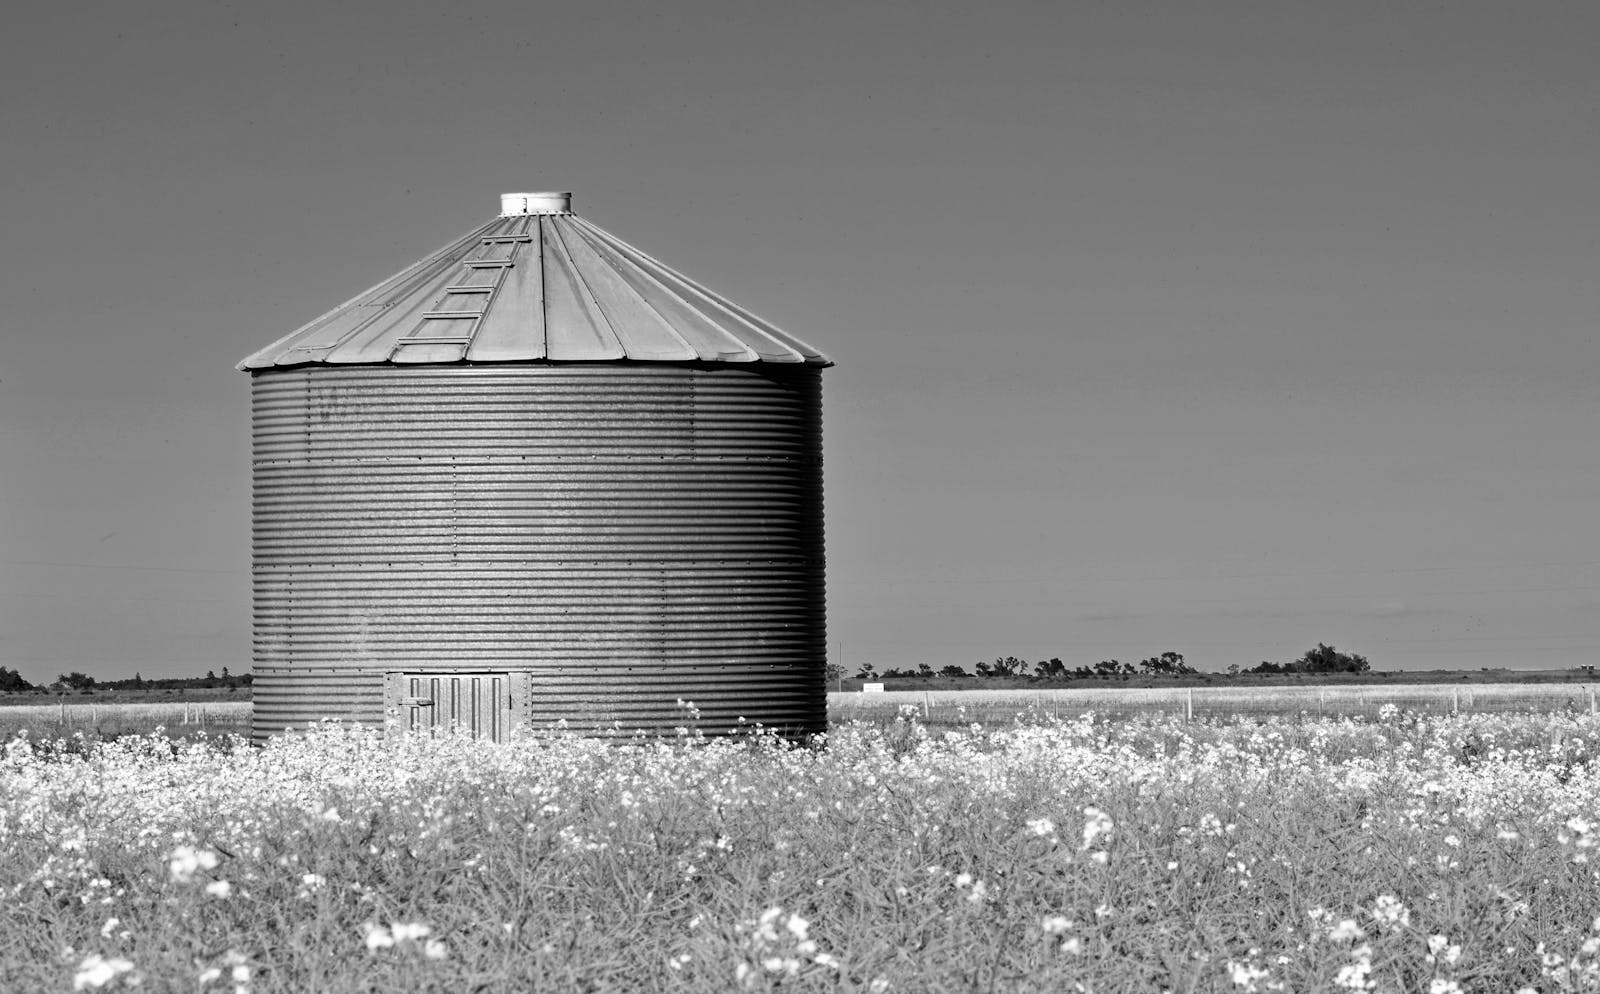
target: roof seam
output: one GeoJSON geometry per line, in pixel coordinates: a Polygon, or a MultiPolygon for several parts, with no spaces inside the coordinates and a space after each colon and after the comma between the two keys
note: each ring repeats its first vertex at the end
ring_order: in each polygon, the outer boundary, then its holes
{"type": "MultiPolygon", "coordinates": [[[[607,333],[610,337],[610,343],[625,357],[627,353],[620,336],[604,312],[582,272],[572,257],[559,228],[552,222],[550,226],[550,242],[557,251],[557,259],[570,275],[576,292],[575,297],[586,316],[590,318],[598,337],[604,338],[607,333]]],[[[549,324],[547,320],[547,353],[548,357],[548,332],[549,324]]]]}
{"type": "MultiPolygon", "coordinates": [[[[641,274],[652,284],[704,321],[738,343],[745,353],[759,361],[760,356],[746,344],[738,341],[736,337],[728,334],[716,321],[646,270],[640,269],[641,274]]],[[[709,361],[724,360],[721,353],[709,360],[684,336],[674,328],[672,321],[625,280],[630,291],[650,310],[655,313],[669,331],[702,360],[709,361]]],[[[589,229],[600,231],[595,225],[581,225],[579,229],[606,250],[615,253],[616,249],[603,238],[595,238],[589,229]]]]}
{"type": "MultiPolygon", "coordinates": [[[[806,362],[809,355],[788,342],[773,336],[755,322],[761,320],[735,302],[712,291],[686,275],[672,269],[646,253],[593,225],[582,222],[616,247],[625,258],[631,254],[643,260],[648,265],[639,267],[647,272],[649,266],[671,274],[707,298],[721,303],[728,312],[751,332],[759,335],[777,348],[794,356],[795,361],[806,362]]],[[[629,260],[638,265],[638,260],[629,260]]]]}
{"type": "MultiPolygon", "coordinates": [[[[635,289],[631,282],[624,278],[617,279],[625,291],[649,313],[654,315],[663,330],[685,350],[697,359],[705,358],[695,346],[675,328],[672,322],[635,289]]],[[[587,251],[604,261],[582,228],[576,228],[575,232],[587,251]]],[[[571,255],[571,245],[568,240],[567,232],[561,234],[563,245],[571,255]]],[[[621,342],[619,332],[619,342],[622,346],[625,354],[632,358],[626,342],[621,342]]],[[[597,302],[604,306],[597,298],[597,302]]]]}

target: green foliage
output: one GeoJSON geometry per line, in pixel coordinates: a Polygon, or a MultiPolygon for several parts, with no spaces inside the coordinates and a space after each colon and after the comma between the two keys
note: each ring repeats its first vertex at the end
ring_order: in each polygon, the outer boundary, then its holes
{"type": "Polygon", "coordinates": [[[127,679],[102,681],[95,684],[98,689],[123,690],[182,690],[236,688],[252,686],[253,674],[232,674],[225,665],[220,676],[213,671],[208,671],[205,677],[186,677],[145,679],[138,673],[127,679]]]}
{"type": "Polygon", "coordinates": [[[1142,661],[1139,665],[1140,671],[1147,675],[1159,676],[1168,675],[1191,675],[1199,672],[1186,663],[1184,656],[1180,653],[1170,651],[1162,653],[1159,657],[1151,657],[1142,661]]]}
{"type": "Polygon", "coordinates": [[[1064,663],[1057,657],[1035,663],[1034,670],[1036,676],[1042,679],[1058,679],[1066,677],[1069,673],[1064,663]]]}
{"type": "Polygon", "coordinates": [[[978,675],[984,677],[1012,677],[1023,675],[1027,669],[1027,663],[1023,660],[1014,656],[997,657],[993,663],[977,662],[976,667],[978,675]]]}
{"type": "Polygon", "coordinates": [[[1265,661],[1245,672],[1263,674],[1298,673],[1365,673],[1370,671],[1370,663],[1365,656],[1338,652],[1333,646],[1319,643],[1315,649],[1309,650],[1298,660],[1282,664],[1265,661]]]}
{"type": "Polygon", "coordinates": [[[4,667],[0,667],[0,692],[9,692],[13,693],[26,692],[34,689],[32,684],[22,677],[20,672],[4,667]]]}

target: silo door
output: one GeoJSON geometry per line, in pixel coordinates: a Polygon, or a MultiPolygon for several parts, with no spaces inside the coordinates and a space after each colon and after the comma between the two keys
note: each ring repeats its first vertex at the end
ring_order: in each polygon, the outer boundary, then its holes
{"type": "Polygon", "coordinates": [[[511,679],[508,673],[456,672],[392,672],[385,675],[385,702],[386,724],[401,731],[431,735],[464,734],[476,739],[503,741],[509,737],[512,721],[511,679]]]}

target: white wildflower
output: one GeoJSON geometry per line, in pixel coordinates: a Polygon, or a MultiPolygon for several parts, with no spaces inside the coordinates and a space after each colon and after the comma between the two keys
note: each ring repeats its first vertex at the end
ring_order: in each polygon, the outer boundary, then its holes
{"type": "Polygon", "coordinates": [[[1392,895],[1381,895],[1374,900],[1373,917],[1381,926],[1408,925],[1410,920],[1410,914],[1405,905],[1392,895]]]}
{"type": "Polygon", "coordinates": [[[395,941],[389,930],[373,922],[365,922],[362,927],[364,934],[366,946],[370,953],[394,946],[395,941]]]}
{"type": "Polygon", "coordinates": [[[75,991],[100,988],[133,970],[133,965],[129,960],[118,957],[105,958],[97,954],[90,954],[80,964],[74,978],[73,987],[75,991]]]}
{"type": "Polygon", "coordinates": [[[1258,983],[1270,976],[1270,970],[1247,963],[1239,963],[1229,960],[1226,965],[1233,983],[1249,992],[1254,992],[1258,990],[1258,983]]]}
{"type": "Polygon", "coordinates": [[[1042,921],[1041,926],[1044,932],[1051,935],[1060,935],[1070,930],[1073,926],[1073,922],[1065,916],[1060,915],[1046,916],[1042,921]]]}
{"type": "Polygon", "coordinates": [[[1090,806],[1083,809],[1086,820],[1083,829],[1083,841],[1082,848],[1087,850],[1102,836],[1109,836],[1113,829],[1114,824],[1110,817],[1098,808],[1090,806]]]}
{"type": "Polygon", "coordinates": [[[1364,937],[1365,933],[1353,919],[1343,919],[1329,931],[1328,936],[1331,940],[1338,942],[1352,941],[1364,937]]]}
{"type": "Polygon", "coordinates": [[[180,845],[173,850],[168,859],[170,878],[177,883],[188,883],[199,870],[213,870],[219,863],[219,856],[209,850],[199,850],[187,845],[180,845]]]}
{"type": "Polygon", "coordinates": [[[428,925],[420,923],[407,923],[391,922],[390,932],[395,943],[425,939],[431,934],[431,929],[428,925]]]}

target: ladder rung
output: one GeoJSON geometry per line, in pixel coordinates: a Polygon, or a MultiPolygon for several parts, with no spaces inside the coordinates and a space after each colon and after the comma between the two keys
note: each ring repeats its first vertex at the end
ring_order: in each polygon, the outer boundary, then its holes
{"type": "Polygon", "coordinates": [[[534,239],[529,235],[518,235],[516,236],[496,236],[486,237],[482,239],[482,244],[528,243],[534,239]]]}
{"type": "Polygon", "coordinates": [[[482,317],[482,312],[474,311],[466,311],[447,310],[443,311],[431,311],[422,313],[422,320],[443,320],[476,319],[482,317]]]}
{"type": "Polygon", "coordinates": [[[465,267],[475,269],[504,268],[513,268],[514,264],[512,261],[486,260],[470,260],[465,263],[465,267]]]}
{"type": "Polygon", "coordinates": [[[471,336],[416,336],[401,339],[397,341],[397,346],[416,344],[466,344],[471,342],[471,336]]]}
{"type": "Polygon", "coordinates": [[[449,294],[465,294],[490,293],[494,291],[495,287],[491,286],[461,285],[452,285],[444,288],[444,293],[449,294]]]}

